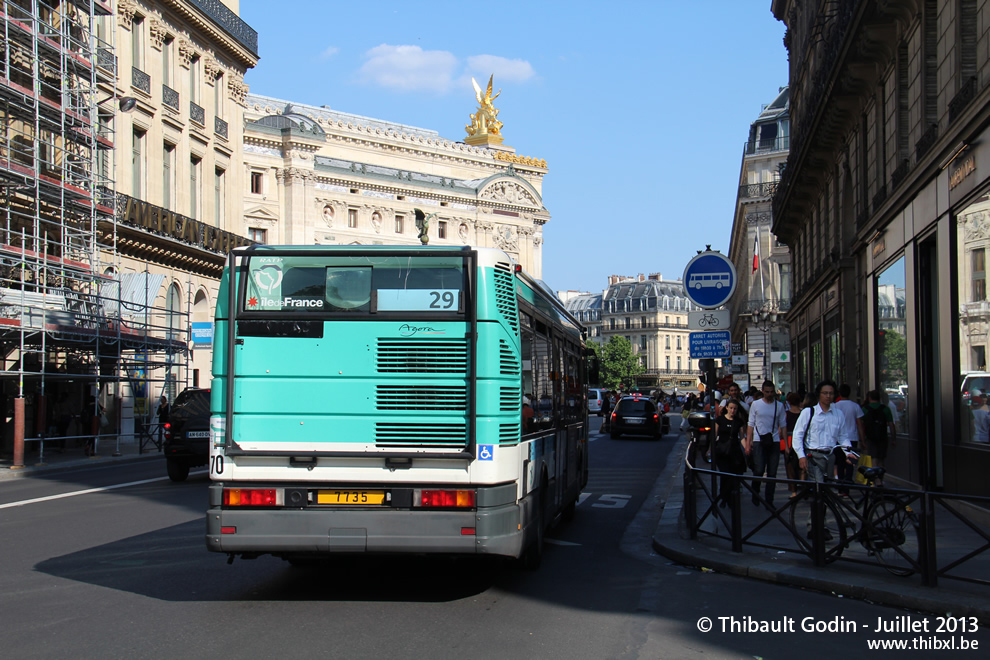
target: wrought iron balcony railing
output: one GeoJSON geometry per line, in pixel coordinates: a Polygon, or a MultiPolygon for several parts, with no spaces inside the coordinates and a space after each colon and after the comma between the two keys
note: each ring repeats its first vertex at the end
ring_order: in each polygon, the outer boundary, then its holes
{"type": "Polygon", "coordinates": [[[96,62],[99,67],[114,75],[117,73],[117,59],[111,48],[98,48],[96,52],[96,62]]]}
{"type": "Polygon", "coordinates": [[[162,87],[162,101],[163,105],[179,112],[180,100],[179,92],[163,84],[162,87]]]}
{"type": "Polygon", "coordinates": [[[751,140],[745,143],[744,151],[745,155],[761,154],[779,151],[788,151],[790,144],[790,136],[783,136],[775,138],[756,140],[751,140]]]}
{"type": "Polygon", "coordinates": [[[205,112],[204,108],[191,101],[189,110],[190,120],[201,126],[205,126],[205,112]]]}
{"type": "Polygon", "coordinates": [[[132,67],[132,85],[134,88],[144,92],[149,95],[151,94],[151,82],[150,75],[135,67],[132,67]]]}
{"type": "Polygon", "coordinates": [[[772,197],[776,191],[779,183],[778,181],[744,185],[739,187],[739,198],[751,198],[772,197]]]}
{"type": "Polygon", "coordinates": [[[218,117],[215,117],[215,133],[221,137],[226,139],[228,136],[228,126],[227,122],[223,120],[218,117]]]}
{"type": "Polygon", "coordinates": [[[258,56],[258,33],[219,0],[189,0],[195,6],[243,46],[249,50],[252,55],[258,56]]]}
{"type": "Polygon", "coordinates": [[[948,107],[950,124],[955,121],[962,112],[975,97],[977,89],[977,81],[976,77],[970,77],[962,86],[959,91],[950,102],[948,107]]]}
{"type": "Polygon", "coordinates": [[[932,123],[926,132],[921,136],[916,145],[916,159],[920,161],[923,157],[937,141],[939,133],[939,128],[937,123],[932,123]]]}

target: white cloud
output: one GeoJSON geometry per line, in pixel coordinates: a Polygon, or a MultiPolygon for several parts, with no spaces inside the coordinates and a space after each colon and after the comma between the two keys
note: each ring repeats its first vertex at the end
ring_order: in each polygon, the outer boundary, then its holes
{"type": "Polygon", "coordinates": [[[404,92],[428,91],[444,93],[450,89],[458,61],[454,55],[446,51],[425,51],[417,46],[405,45],[395,46],[383,44],[368,51],[365,55],[367,59],[358,72],[359,78],[362,82],[404,92]]]}
{"type": "Polygon", "coordinates": [[[339,52],[339,48],[334,46],[330,46],[320,53],[319,59],[323,60],[328,59],[335,55],[339,52]]]}
{"type": "Polygon", "coordinates": [[[536,76],[534,69],[530,63],[521,59],[510,59],[493,55],[476,55],[467,58],[467,74],[487,78],[493,74],[496,82],[502,81],[507,82],[524,82],[536,76]]]}

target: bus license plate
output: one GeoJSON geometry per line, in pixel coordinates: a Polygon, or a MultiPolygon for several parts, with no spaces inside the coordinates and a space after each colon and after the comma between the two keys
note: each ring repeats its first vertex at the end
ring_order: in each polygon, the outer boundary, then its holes
{"type": "Polygon", "coordinates": [[[384,503],[385,499],[385,491],[345,490],[319,490],[317,493],[317,504],[344,505],[380,505],[384,503]]]}

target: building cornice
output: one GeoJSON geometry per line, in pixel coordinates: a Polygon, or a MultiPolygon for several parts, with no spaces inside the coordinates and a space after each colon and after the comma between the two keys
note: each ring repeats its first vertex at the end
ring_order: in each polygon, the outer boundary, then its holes
{"type": "Polygon", "coordinates": [[[207,38],[209,42],[223,48],[226,53],[247,68],[253,68],[257,63],[259,58],[257,52],[257,34],[248,25],[244,24],[250,32],[254,32],[254,50],[247,46],[225,29],[212,17],[207,14],[200,5],[214,5],[230,11],[217,0],[162,0],[162,4],[170,9],[191,25],[201,31],[207,38]]]}

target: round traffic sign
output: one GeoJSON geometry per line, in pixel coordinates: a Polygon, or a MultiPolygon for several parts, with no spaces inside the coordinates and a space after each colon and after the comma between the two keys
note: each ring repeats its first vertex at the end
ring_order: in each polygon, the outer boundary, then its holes
{"type": "Polygon", "coordinates": [[[726,256],[714,251],[705,251],[692,258],[685,269],[683,276],[683,284],[686,296],[695,304],[703,308],[714,308],[722,306],[731,298],[737,283],[737,275],[733,264],[726,256]]]}

